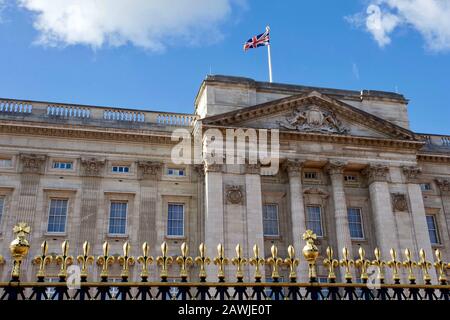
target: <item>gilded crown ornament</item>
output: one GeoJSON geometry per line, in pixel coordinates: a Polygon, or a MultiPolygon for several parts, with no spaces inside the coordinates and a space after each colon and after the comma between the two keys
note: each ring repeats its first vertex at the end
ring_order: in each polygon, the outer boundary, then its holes
{"type": "Polygon", "coordinates": [[[289,265],[289,277],[291,281],[291,282],[295,282],[295,281],[297,277],[297,273],[296,271],[299,264],[299,259],[297,258],[295,258],[295,250],[293,246],[289,244],[288,249],[288,258],[285,259],[284,262],[288,267],[289,265]]]}
{"type": "Polygon", "coordinates": [[[193,264],[193,262],[194,262],[192,257],[188,256],[189,250],[188,245],[184,241],[181,246],[181,255],[176,258],[176,262],[180,265],[180,277],[185,278],[189,277],[188,276],[188,266],[193,264]]]}
{"type": "Polygon", "coordinates": [[[259,282],[262,277],[261,271],[260,270],[260,266],[263,266],[265,262],[265,259],[261,257],[260,256],[259,246],[256,243],[253,247],[253,251],[254,255],[249,261],[250,265],[254,266],[255,268],[254,279],[259,282]]]}
{"type": "Polygon", "coordinates": [[[143,254],[137,258],[137,262],[143,265],[142,266],[142,267],[140,275],[141,278],[146,280],[149,276],[148,267],[153,261],[153,257],[149,255],[149,247],[147,242],[144,242],[142,246],[142,252],[143,254]]]}
{"type": "Polygon", "coordinates": [[[160,276],[162,279],[166,279],[168,276],[168,266],[173,263],[173,259],[172,257],[167,255],[168,251],[168,246],[166,242],[163,242],[161,246],[161,251],[162,255],[157,257],[156,260],[157,264],[161,267],[160,276]]]}
{"type": "Polygon", "coordinates": [[[392,269],[392,278],[395,283],[399,283],[398,282],[400,279],[399,273],[399,269],[402,265],[402,263],[401,262],[397,260],[397,254],[395,249],[391,248],[390,251],[391,260],[387,262],[387,266],[391,269],[392,269]]]}
{"type": "Polygon", "coordinates": [[[378,247],[374,249],[374,253],[375,259],[370,263],[377,268],[377,279],[381,281],[379,282],[383,282],[385,277],[385,270],[386,262],[382,260],[381,259],[381,253],[378,247]]]}
{"type": "Polygon", "coordinates": [[[247,259],[243,258],[242,255],[242,248],[240,244],[237,244],[236,248],[235,249],[236,253],[236,257],[232,258],[231,260],[232,264],[236,266],[237,267],[236,274],[236,278],[239,280],[237,281],[242,281],[243,277],[244,277],[243,270],[243,266],[247,263],[247,259]]]}
{"type": "Polygon", "coordinates": [[[51,255],[47,255],[48,249],[48,245],[47,241],[43,241],[41,245],[41,254],[35,257],[34,258],[32,262],[37,265],[39,265],[38,271],[36,275],[38,278],[43,278],[47,275],[45,270],[47,265],[51,263],[53,259],[51,255]]]}
{"type": "Polygon", "coordinates": [[[277,279],[280,277],[279,272],[279,267],[283,264],[283,260],[279,257],[278,256],[278,250],[276,246],[272,244],[271,249],[271,258],[270,256],[267,260],[266,258],[266,263],[272,267],[272,273],[271,275],[272,279],[277,279]]]}
{"type": "Polygon", "coordinates": [[[344,247],[342,251],[343,257],[340,261],[340,266],[344,267],[345,272],[344,275],[344,280],[345,278],[347,282],[352,280],[352,276],[351,269],[355,264],[355,263],[352,258],[350,260],[348,256],[349,254],[347,247],[344,247]]]}
{"type": "Polygon", "coordinates": [[[324,266],[328,269],[328,279],[331,280],[335,280],[336,278],[336,276],[334,270],[335,268],[339,267],[339,262],[338,260],[333,258],[333,250],[332,248],[328,246],[326,250],[326,253],[327,257],[323,262],[324,266]]]}
{"type": "Polygon", "coordinates": [[[228,257],[227,259],[224,255],[224,248],[222,244],[220,242],[217,247],[217,256],[213,259],[214,264],[218,266],[218,276],[219,280],[223,280],[225,278],[224,267],[227,263],[228,265],[228,257]]]}
{"type": "Polygon", "coordinates": [[[303,248],[302,252],[304,256],[306,261],[308,262],[309,272],[309,277],[310,281],[315,281],[317,277],[316,268],[316,260],[319,254],[318,247],[314,244],[314,240],[318,239],[317,238],[316,234],[314,234],[312,230],[306,230],[304,234],[303,233],[303,238],[306,242],[306,244],[303,248]]]}
{"type": "Polygon", "coordinates": [[[428,270],[432,267],[432,263],[426,260],[426,255],[424,249],[420,249],[419,254],[420,259],[419,260],[418,265],[421,269],[422,270],[423,278],[424,282],[428,283],[431,281],[431,277],[428,270]]]}
{"type": "Polygon", "coordinates": [[[72,264],[74,259],[73,256],[69,256],[68,254],[69,248],[69,244],[68,240],[63,241],[63,242],[61,246],[62,250],[61,255],[56,256],[56,263],[60,266],[60,270],[58,274],[58,277],[67,277],[67,267],[72,264]]]}
{"type": "Polygon", "coordinates": [[[439,277],[438,279],[440,283],[446,283],[447,281],[446,272],[446,268],[447,264],[446,263],[442,261],[441,251],[438,249],[435,250],[436,262],[434,263],[434,267],[435,267],[439,277]]]}
{"type": "Polygon", "coordinates": [[[371,261],[365,258],[365,251],[363,247],[360,247],[358,250],[359,257],[355,262],[355,266],[360,269],[360,278],[363,282],[364,283],[368,281],[369,276],[367,272],[371,264],[371,261]]]}
{"type": "Polygon", "coordinates": [[[408,272],[408,279],[411,283],[415,283],[416,278],[414,274],[414,270],[413,269],[417,267],[417,263],[411,259],[411,254],[410,249],[406,248],[404,252],[404,254],[406,259],[407,260],[403,261],[403,267],[405,267],[408,272]]]}
{"type": "Polygon", "coordinates": [[[76,261],[80,264],[81,268],[80,276],[86,279],[88,276],[88,266],[93,264],[95,260],[94,256],[90,255],[90,243],[87,241],[85,241],[82,246],[83,250],[83,254],[78,256],[76,261]]]}
{"type": "Polygon", "coordinates": [[[109,253],[109,243],[105,240],[102,247],[103,253],[102,255],[97,257],[97,264],[102,267],[101,273],[100,274],[101,278],[108,278],[109,274],[109,266],[113,264],[115,260],[114,256],[110,256],[109,253]]]}
{"type": "Polygon", "coordinates": [[[14,226],[13,231],[16,237],[10,244],[10,250],[11,256],[13,260],[13,266],[11,274],[13,282],[19,280],[21,269],[21,264],[23,260],[28,254],[30,245],[25,236],[30,233],[30,228],[25,222],[21,222],[14,226]]]}
{"type": "Polygon", "coordinates": [[[206,247],[204,243],[201,243],[199,246],[199,257],[198,255],[195,259],[195,263],[200,266],[199,277],[204,280],[207,276],[206,269],[206,265],[208,265],[211,263],[211,259],[210,258],[206,256],[206,247]]]}
{"type": "Polygon", "coordinates": [[[123,245],[123,255],[118,257],[118,263],[122,266],[121,277],[126,280],[129,276],[129,266],[133,266],[135,262],[134,256],[130,256],[130,251],[131,247],[128,241],[126,241],[123,245]]]}

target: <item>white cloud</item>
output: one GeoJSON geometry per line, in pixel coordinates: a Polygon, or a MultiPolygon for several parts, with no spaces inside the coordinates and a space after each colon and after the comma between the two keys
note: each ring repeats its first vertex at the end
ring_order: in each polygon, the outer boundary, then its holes
{"type": "Polygon", "coordinates": [[[47,46],[88,45],[95,49],[105,46],[118,46],[129,44],[155,51],[163,50],[165,47],[177,44],[188,45],[199,43],[209,43],[220,40],[222,36],[218,26],[228,18],[235,4],[239,5],[244,0],[17,0],[20,7],[24,8],[34,13],[34,28],[40,33],[36,43],[47,46]]]}
{"type": "Polygon", "coordinates": [[[355,63],[353,63],[352,66],[352,73],[354,77],[358,80],[360,79],[360,75],[358,65],[355,63]]]}
{"type": "MultiPolygon", "coordinates": [[[[390,36],[395,29],[401,27],[411,28],[417,31],[421,34],[425,41],[427,48],[433,51],[446,51],[450,50],[450,0],[372,0],[368,7],[364,16],[365,28],[374,38],[381,47],[385,46],[391,42],[390,36]]],[[[361,26],[361,13],[345,18],[350,22],[358,26],[361,26]]]]}

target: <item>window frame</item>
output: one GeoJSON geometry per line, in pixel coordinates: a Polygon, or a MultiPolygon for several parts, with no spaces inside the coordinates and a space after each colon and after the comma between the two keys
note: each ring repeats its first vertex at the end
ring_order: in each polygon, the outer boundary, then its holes
{"type": "Polygon", "coordinates": [[[277,203],[264,203],[263,206],[263,236],[269,238],[279,238],[280,236],[280,221],[279,208],[279,204],[277,203]],[[265,219],[264,212],[266,206],[272,206],[276,208],[276,220],[270,219],[265,219]],[[275,234],[266,234],[265,226],[265,222],[267,221],[272,221],[270,222],[276,221],[276,227],[277,233],[275,234]]]}
{"type": "Polygon", "coordinates": [[[131,165],[121,164],[115,164],[111,165],[111,173],[114,174],[122,175],[125,174],[130,174],[131,172],[131,165]],[[125,170],[126,167],[127,169],[127,171],[120,171],[120,168],[123,168],[125,170]],[[114,171],[114,168],[117,168],[117,171],[114,171]]]}
{"type": "Polygon", "coordinates": [[[320,221],[321,235],[318,235],[315,231],[311,229],[314,233],[315,233],[318,238],[324,238],[325,236],[325,232],[323,220],[323,209],[321,205],[315,204],[309,204],[307,205],[306,206],[306,221],[305,221],[307,229],[309,229],[311,228],[308,228],[308,221],[310,220],[308,216],[308,208],[312,207],[316,207],[319,208],[320,217],[320,221]]]}
{"type": "Polygon", "coordinates": [[[349,227],[349,231],[351,240],[359,241],[364,240],[366,240],[366,238],[364,226],[363,211],[361,207],[353,207],[349,206],[351,207],[347,207],[347,219],[349,227]],[[362,237],[352,237],[351,232],[349,217],[349,210],[351,209],[355,209],[359,211],[359,215],[361,230],[362,237]]]}
{"type": "Polygon", "coordinates": [[[427,228],[431,245],[434,246],[438,246],[442,245],[440,232],[439,231],[439,227],[437,221],[436,215],[434,214],[425,214],[426,218],[427,228]],[[430,230],[428,223],[428,217],[430,217],[433,219],[434,231],[436,235],[437,241],[436,243],[435,243],[431,241],[430,230]]]}
{"type": "MultiPolygon", "coordinates": [[[[166,229],[165,233],[167,238],[175,239],[180,238],[185,238],[186,234],[186,203],[183,202],[169,201],[167,203],[167,214],[166,225],[166,229]],[[183,208],[182,213],[182,235],[176,234],[169,234],[169,218],[170,218],[169,213],[169,207],[172,205],[180,206],[183,208]]],[[[173,219],[171,219],[171,220],[175,220],[173,219]]]]}
{"type": "Polygon", "coordinates": [[[51,165],[51,169],[55,170],[68,171],[73,171],[74,169],[74,161],[66,160],[53,160],[51,165]],[[55,164],[65,164],[66,166],[65,168],[61,168],[60,166],[56,167],[55,168],[55,164]],[[67,163],[68,164],[70,164],[70,168],[67,168],[67,163]]]}
{"type": "Polygon", "coordinates": [[[47,216],[46,234],[51,235],[63,235],[67,234],[67,225],[68,217],[69,213],[70,203],[69,204],[70,198],[68,197],[55,197],[51,196],[53,197],[49,197],[48,203],[47,216]],[[66,208],[64,226],[64,231],[51,231],[49,230],[50,222],[50,215],[52,208],[52,201],[55,201],[53,200],[60,201],[66,201],[66,208]]]}
{"type": "Polygon", "coordinates": [[[109,237],[126,237],[128,234],[128,226],[129,206],[129,201],[127,200],[122,200],[110,199],[109,202],[108,222],[108,226],[107,233],[109,237]],[[111,211],[113,203],[117,203],[126,204],[125,217],[125,226],[124,233],[112,233],[110,232],[111,224],[111,211]]]}

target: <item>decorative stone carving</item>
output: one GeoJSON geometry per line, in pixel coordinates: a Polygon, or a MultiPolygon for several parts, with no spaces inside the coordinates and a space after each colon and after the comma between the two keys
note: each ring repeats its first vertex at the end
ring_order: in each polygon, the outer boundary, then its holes
{"type": "Polygon", "coordinates": [[[205,165],[203,164],[195,164],[193,167],[193,168],[200,178],[203,178],[205,174],[205,165]]]}
{"type": "Polygon", "coordinates": [[[100,176],[101,174],[106,161],[104,159],[88,158],[81,158],[82,175],[87,176],[100,176]]]}
{"type": "Polygon", "coordinates": [[[408,183],[417,183],[418,181],[418,179],[422,172],[422,170],[420,167],[412,166],[403,166],[402,169],[404,175],[408,183]]]}
{"type": "Polygon", "coordinates": [[[394,212],[395,211],[399,211],[404,212],[408,211],[408,202],[405,194],[399,193],[393,193],[392,195],[391,193],[392,199],[392,203],[394,212]]]}
{"type": "Polygon", "coordinates": [[[45,165],[46,157],[45,155],[27,154],[20,154],[19,158],[22,166],[22,172],[25,173],[42,173],[44,170],[45,165]]]}
{"type": "Polygon", "coordinates": [[[246,173],[249,174],[260,174],[261,170],[261,166],[258,162],[258,164],[246,164],[246,173]]]}
{"type": "Polygon", "coordinates": [[[325,169],[328,173],[330,176],[337,175],[342,175],[345,167],[347,163],[343,161],[335,160],[331,160],[333,161],[329,161],[325,167],[325,169]]]}
{"type": "Polygon", "coordinates": [[[204,164],[204,168],[205,172],[222,172],[223,168],[223,164],[217,164],[219,163],[205,161],[204,164]]]}
{"type": "Polygon", "coordinates": [[[288,159],[284,161],[282,165],[283,169],[287,171],[290,177],[296,176],[300,176],[302,167],[303,167],[304,161],[296,159],[288,159]]]}
{"type": "Polygon", "coordinates": [[[242,186],[234,185],[227,185],[225,189],[227,202],[234,204],[243,204],[244,197],[243,194],[243,188],[242,186]]]}
{"type": "Polygon", "coordinates": [[[144,178],[151,178],[155,179],[159,177],[161,173],[162,169],[162,163],[157,161],[138,161],[137,164],[139,171],[139,176],[141,179],[144,178]]]}
{"type": "Polygon", "coordinates": [[[450,195],[450,181],[449,179],[441,178],[436,178],[435,181],[440,190],[442,195],[450,195]]]}
{"type": "Polygon", "coordinates": [[[389,171],[389,167],[381,164],[372,164],[362,170],[362,174],[366,176],[368,180],[369,184],[375,181],[386,181],[387,179],[387,175],[389,171]]]}
{"type": "Polygon", "coordinates": [[[287,117],[285,121],[279,121],[279,126],[292,130],[308,132],[336,133],[341,134],[346,134],[349,130],[342,125],[333,112],[326,110],[326,111],[317,106],[312,105],[307,107],[301,107],[294,110],[291,117],[287,117]]]}
{"type": "Polygon", "coordinates": [[[329,197],[329,193],[319,188],[315,187],[310,187],[312,188],[308,188],[304,189],[303,193],[307,195],[318,195],[325,199],[329,197]]]}

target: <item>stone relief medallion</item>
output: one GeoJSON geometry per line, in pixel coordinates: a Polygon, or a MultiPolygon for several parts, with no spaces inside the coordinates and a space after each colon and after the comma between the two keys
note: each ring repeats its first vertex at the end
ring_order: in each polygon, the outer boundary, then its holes
{"type": "Polygon", "coordinates": [[[401,211],[403,212],[408,211],[408,205],[407,201],[406,196],[407,195],[399,193],[396,193],[392,194],[392,203],[394,211],[401,211]]]}
{"type": "Polygon", "coordinates": [[[234,185],[230,185],[226,186],[226,198],[229,203],[236,204],[242,204],[244,196],[243,195],[242,186],[234,185]]]}
{"type": "Polygon", "coordinates": [[[333,112],[326,110],[326,111],[317,106],[312,105],[307,107],[300,107],[294,110],[292,115],[283,121],[279,121],[279,125],[287,129],[308,132],[313,132],[346,134],[349,130],[342,125],[333,112]]]}

